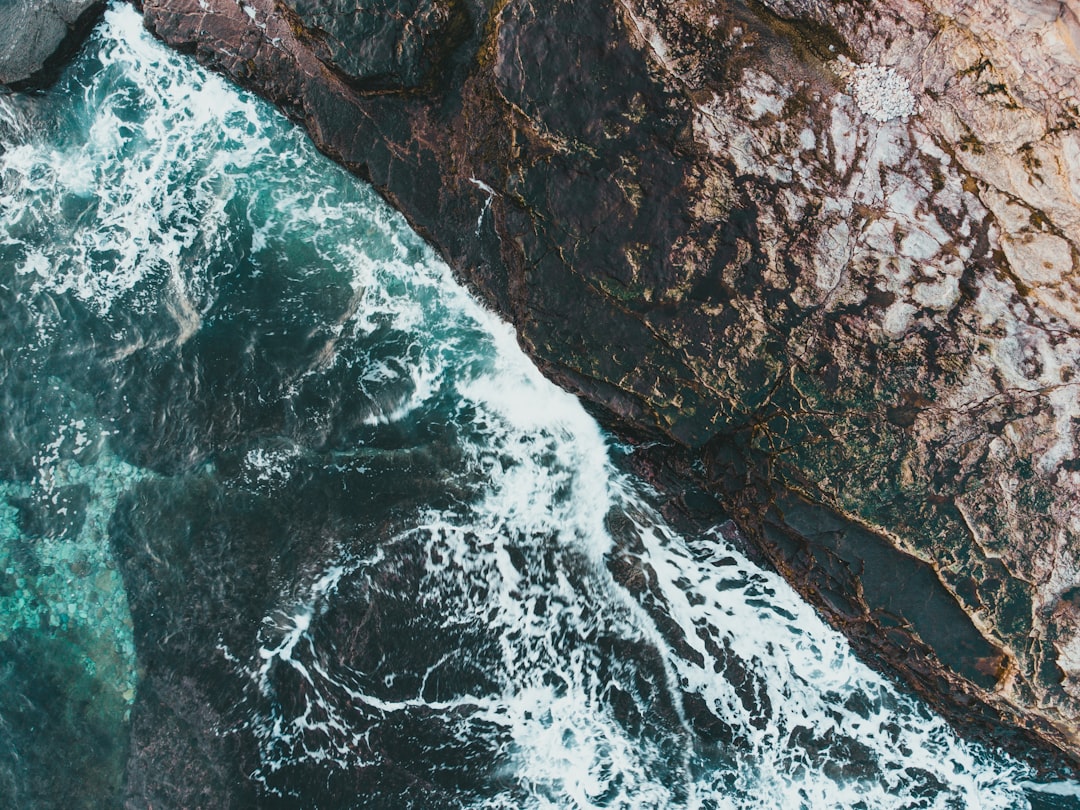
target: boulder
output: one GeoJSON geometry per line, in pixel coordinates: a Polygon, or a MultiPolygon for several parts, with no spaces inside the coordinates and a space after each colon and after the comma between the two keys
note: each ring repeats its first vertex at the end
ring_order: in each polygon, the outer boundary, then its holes
{"type": "Polygon", "coordinates": [[[83,42],[104,6],[103,0],[5,0],[0,6],[0,83],[15,88],[33,87],[48,84],[65,60],[83,42]]]}

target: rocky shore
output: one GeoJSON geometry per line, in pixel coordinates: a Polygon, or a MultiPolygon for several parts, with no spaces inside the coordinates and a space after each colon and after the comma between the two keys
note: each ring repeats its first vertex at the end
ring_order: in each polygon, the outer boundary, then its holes
{"type": "MultiPolygon", "coordinates": [[[[1080,766],[1080,228],[1080,4],[1036,1],[1003,5],[975,0],[764,0],[760,2],[521,0],[418,0],[362,6],[303,0],[145,0],[145,23],[157,36],[276,102],[306,127],[320,148],[375,185],[448,260],[464,281],[515,325],[521,343],[549,377],[582,397],[615,429],[653,443],[639,456],[686,514],[718,504],[735,518],[757,549],[876,664],[894,671],[961,727],[1058,771],[1080,766]]],[[[633,560],[615,560],[618,575],[632,576],[633,560]]]]}
{"type": "Polygon", "coordinates": [[[374,184],[518,332],[521,343],[549,376],[599,409],[613,427],[668,444],[651,465],[702,487],[733,514],[763,555],[880,665],[888,666],[958,723],[1020,751],[1031,742],[1080,763],[1080,543],[1078,214],[1077,23],[1073,3],[1012,4],[1005,13],[979,2],[710,3],[633,0],[610,3],[436,0],[372,6],[355,15],[330,3],[211,0],[147,0],[145,22],[156,35],[275,101],[306,126],[319,147],[374,184]]]}

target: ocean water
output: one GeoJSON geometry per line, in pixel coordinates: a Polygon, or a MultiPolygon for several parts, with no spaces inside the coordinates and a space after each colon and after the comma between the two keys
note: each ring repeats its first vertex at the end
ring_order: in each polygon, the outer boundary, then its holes
{"type": "Polygon", "coordinates": [[[512,331],[456,285],[447,267],[372,191],[324,158],[276,111],[151,40],[131,7],[116,6],[54,90],[0,100],[0,807],[607,808],[980,808],[1077,807],[1073,784],[1036,785],[1024,765],[961,739],[939,717],[855,660],[847,645],[775,575],[758,569],[730,544],[731,525],[686,538],[663,523],[649,489],[622,469],[624,456],[574,399],[544,380],[517,348],[512,331]]]}

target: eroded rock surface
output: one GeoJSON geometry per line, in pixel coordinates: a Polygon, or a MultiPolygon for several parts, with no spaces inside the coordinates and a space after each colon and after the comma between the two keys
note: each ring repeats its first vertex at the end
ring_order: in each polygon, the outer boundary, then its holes
{"type": "Polygon", "coordinates": [[[927,364],[898,393],[902,401],[881,413],[908,434],[885,456],[889,441],[868,442],[879,462],[891,457],[894,467],[871,460],[852,476],[825,464],[800,464],[802,473],[817,469],[843,510],[893,533],[895,544],[934,564],[944,585],[1004,654],[991,697],[1024,710],[1033,705],[1074,747],[1077,742],[1077,632],[1075,602],[1080,534],[1080,468],[1078,457],[1080,287],[1077,263],[1080,163],[1078,101],[1077,3],[906,2],[874,5],[778,2],[768,4],[781,15],[813,19],[838,31],[861,59],[887,65],[909,79],[921,102],[918,118],[904,127],[852,127],[857,182],[840,198],[868,208],[846,215],[834,248],[848,259],[836,293],[850,295],[885,290],[893,296],[885,306],[860,306],[862,316],[879,312],[884,346],[901,353],[925,345],[927,364]],[[870,496],[865,481],[877,481],[884,493],[870,496]]]}
{"type": "Polygon", "coordinates": [[[482,295],[514,322],[523,345],[553,379],[604,409],[616,426],[668,443],[650,455],[662,467],[703,484],[731,510],[768,558],[876,661],[887,663],[950,716],[985,729],[998,720],[1080,763],[1080,278],[1077,271],[1080,177],[1076,4],[893,0],[883,3],[771,0],[762,6],[650,0],[402,4],[402,28],[340,17],[332,5],[291,3],[288,11],[268,0],[146,0],[146,24],[158,35],[279,103],[306,125],[321,148],[374,183],[482,295]],[[854,98],[851,75],[858,65],[876,66],[905,80],[918,105],[913,111],[854,98]]]}

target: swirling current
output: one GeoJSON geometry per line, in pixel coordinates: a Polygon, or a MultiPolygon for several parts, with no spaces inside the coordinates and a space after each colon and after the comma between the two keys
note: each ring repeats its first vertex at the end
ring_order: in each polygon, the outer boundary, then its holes
{"type": "Polygon", "coordinates": [[[444,265],[371,190],[317,153],[302,133],[267,105],[154,42],[128,6],[115,6],[52,91],[0,96],[0,806],[15,808],[961,808],[1076,807],[1071,784],[1036,785],[1023,765],[960,738],[937,716],[854,659],[846,644],[775,575],[758,569],[733,547],[730,524],[687,538],[664,524],[648,488],[623,470],[628,449],[611,441],[574,399],[543,379],[517,347],[511,330],[459,288],[444,265]]]}

